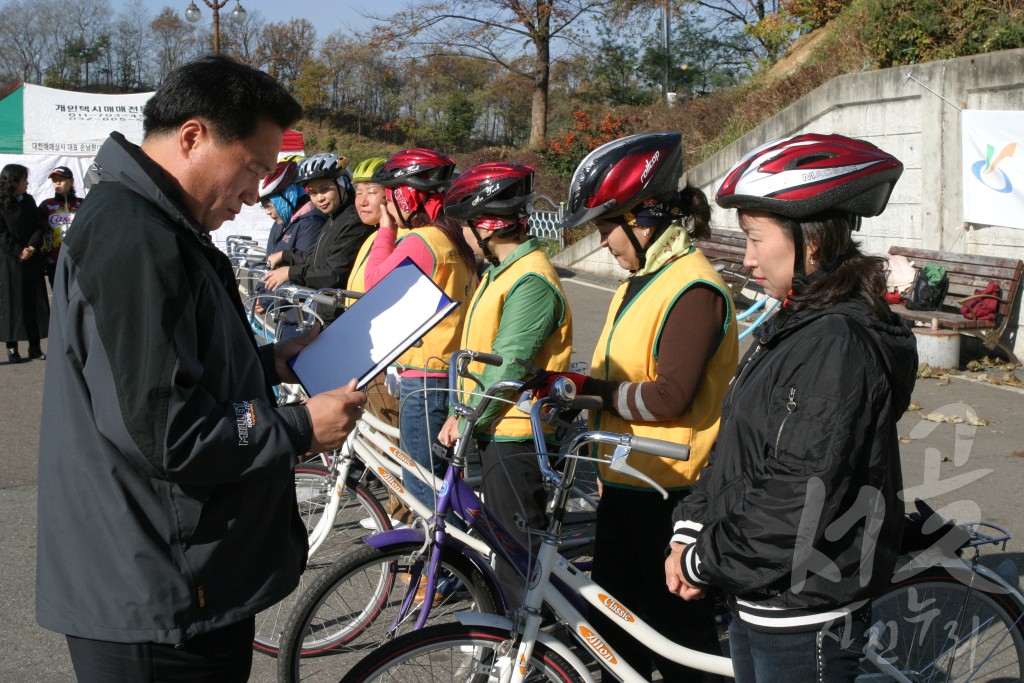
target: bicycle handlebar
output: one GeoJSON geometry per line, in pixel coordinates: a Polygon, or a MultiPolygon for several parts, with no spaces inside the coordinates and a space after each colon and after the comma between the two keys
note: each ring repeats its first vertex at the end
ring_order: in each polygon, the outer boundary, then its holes
{"type": "Polygon", "coordinates": [[[363,293],[350,290],[334,288],[323,288],[318,290],[311,298],[315,301],[320,304],[338,309],[347,307],[344,299],[358,299],[363,296],[363,293]]]}
{"type": "Polygon", "coordinates": [[[497,354],[477,352],[473,352],[472,360],[493,366],[500,366],[504,361],[503,357],[497,354]]]}
{"type": "Polygon", "coordinates": [[[648,437],[632,436],[632,449],[653,455],[684,461],[688,461],[690,449],[689,446],[652,438],[648,437]]]}

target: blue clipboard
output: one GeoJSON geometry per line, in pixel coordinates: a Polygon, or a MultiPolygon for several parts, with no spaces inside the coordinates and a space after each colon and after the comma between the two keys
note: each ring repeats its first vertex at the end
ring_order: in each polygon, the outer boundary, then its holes
{"type": "Polygon", "coordinates": [[[406,258],[396,267],[347,309],[313,341],[289,362],[304,389],[310,396],[343,386],[355,377],[360,390],[462,303],[451,300],[411,259],[406,258]]]}

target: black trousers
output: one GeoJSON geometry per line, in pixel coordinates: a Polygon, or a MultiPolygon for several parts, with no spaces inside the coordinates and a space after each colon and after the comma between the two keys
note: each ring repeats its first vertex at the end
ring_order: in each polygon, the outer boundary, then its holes
{"type": "MultiPolygon", "coordinates": [[[[531,558],[535,560],[540,544],[540,537],[528,534],[530,529],[543,530],[547,522],[545,510],[547,499],[536,455],[536,449],[532,440],[508,442],[481,442],[482,487],[487,507],[511,535],[524,546],[531,549],[531,558]]],[[[525,595],[526,579],[518,574],[509,563],[499,559],[496,566],[496,574],[513,606],[520,605],[525,595]]]]}
{"type": "Polygon", "coordinates": [[[255,629],[255,616],[240,622],[193,638],[179,646],[149,643],[117,643],[66,636],[77,680],[82,683],[243,683],[249,679],[253,654],[252,645],[255,629]]]}
{"type": "MultiPolygon", "coordinates": [[[[665,552],[672,534],[672,510],[686,493],[670,493],[668,500],[663,500],[656,491],[637,491],[605,486],[598,507],[594,562],[592,578],[656,631],[670,640],[704,652],[721,655],[714,618],[714,603],[710,597],[688,602],[668,592],[664,574],[665,552]]],[[[609,643],[638,673],[650,680],[655,666],[665,682],[682,683],[720,681],[718,677],[685,667],[651,653],[646,647],[624,632],[602,613],[592,608],[590,615],[594,624],[609,643]]]]}

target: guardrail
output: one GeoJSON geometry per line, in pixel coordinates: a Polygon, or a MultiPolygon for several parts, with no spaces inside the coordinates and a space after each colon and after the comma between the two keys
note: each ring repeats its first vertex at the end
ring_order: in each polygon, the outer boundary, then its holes
{"type": "Polygon", "coordinates": [[[529,233],[542,239],[557,241],[560,250],[564,248],[564,242],[562,230],[559,226],[564,210],[564,203],[555,204],[553,200],[545,196],[539,196],[534,201],[535,208],[538,202],[545,202],[554,209],[545,211],[535,209],[529,219],[529,233]]]}

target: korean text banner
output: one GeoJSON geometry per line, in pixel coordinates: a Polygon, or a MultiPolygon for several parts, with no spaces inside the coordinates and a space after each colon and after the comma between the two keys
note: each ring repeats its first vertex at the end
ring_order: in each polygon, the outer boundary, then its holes
{"type": "Polygon", "coordinates": [[[0,105],[0,132],[3,142],[1,151],[8,153],[36,154],[70,156],[93,156],[112,131],[119,131],[129,140],[138,144],[142,138],[142,113],[144,105],[153,93],[145,93],[126,95],[109,95],[66,91],[28,84],[24,84],[4,98],[0,105]]]}
{"type": "Polygon", "coordinates": [[[964,221],[975,224],[1024,228],[1024,111],[979,111],[965,110],[961,112],[963,180],[963,207],[964,221]]]}

